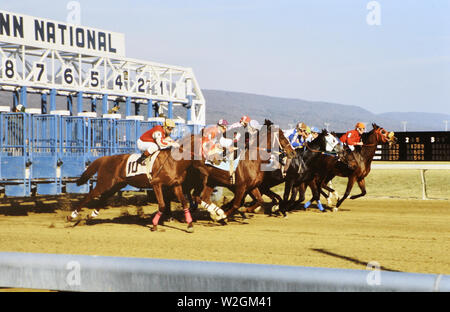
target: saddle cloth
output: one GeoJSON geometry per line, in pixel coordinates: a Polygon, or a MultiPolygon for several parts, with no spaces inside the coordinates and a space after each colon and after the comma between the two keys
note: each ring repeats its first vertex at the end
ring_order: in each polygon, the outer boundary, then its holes
{"type": "Polygon", "coordinates": [[[131,177],[142,174],[145,174],[149,176],[150,179],[150,175],[152,171],[152,169],[154,162],[160,151],[158,150],[145,160],[143,164],[141,165],[136,162],[140,158],[141,154],[130,154],[130,155],[127,160],[126,169],[126,177],[131,177]]]}
{"type": "MultiPolygon", "coordinates": [[[[221,162],[217,165],[207,160],[206,159],[205,164],[209,165],[222,170],[226,171],[230,171],[230,166],[231,162],[227,157],[226,161],[223,161],[221,162]]],[[[238,155],[238,156],[233,162],[233,172],[235,172],[239,162],[242,153],[238,155]]]]}

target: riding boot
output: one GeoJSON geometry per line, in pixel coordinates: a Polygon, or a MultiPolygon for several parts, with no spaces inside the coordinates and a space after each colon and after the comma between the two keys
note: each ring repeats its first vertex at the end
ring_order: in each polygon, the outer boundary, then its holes
{"type": "Polygon", "coordinates": [[[150,155],[148,151],[144,151],[140,157],[141,158],[137,159],[137,163],[140,165],[143,165],[144,162],[149,155],[150,157],[150,155]]]}

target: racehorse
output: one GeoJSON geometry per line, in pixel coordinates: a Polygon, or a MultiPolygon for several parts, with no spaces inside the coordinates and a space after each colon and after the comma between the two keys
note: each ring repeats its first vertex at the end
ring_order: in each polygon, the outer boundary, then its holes
{"type": "Polygon", "coordinates": [[[261,170],[263,164],[267,164],[270,158],[270,154],[274,142],[279,142],[280,147],[284,150],[289,158],[293,157],[295,153],[287,138],[284,135],[282,130],[274,127],[272,122],[266,119],[263,128],[250,140],[251,144],[243,150],[235,172],[234,182],[230,177],[230,172],[202,163],[197,162],[194,166],[198,169],[203,177],[203,187],[201,193],[197,196],[200,205],[210,211],[215,211],[217,215],[213,218],[217,221],[223,220],[231,216],[241,205],[244,196],[248,193],[252,194],[257,202],[251,207],[246,209],[247,212],[253,212],[262,205],[263,201],[261,194],[258,188],[264,177],[265,171],[261,170]],[[234,192],[234,198],[230,209],[225,212],[210,201],[210,197],[215,186],[223,186],[228,188],[234,192]]]}
{"type": "Polygon", "coordinates": [[[355,182],[357,182],[361,192],[360,194],[351,196],[352,200],[366,195],[365,178],[369,173],[371,169],[371,163],[375,154],[378,145],[388,143],[389,145],[394,144],[397,140],[393,132],[389,132],[373,123],[373,129],[368,133],[363,135],[363,139],[364,145],[356,147],[354,151],[347,151],[346,156],[347,161],[342,162],[330,157],[321,157],[316,160],[316,165],[317,185],[331,192],[335,191],[327,186],[328,182],[332,180],[335,176],[346,177],[348,178],[345,194],[337,201],[336,210],[349,195],[355,182]]]}
{"type": "MultiPolygon", "coordinates": [[[[80,203],[68,219],[75,217],[80,209],[87,206],[90,201],[100,195],[100,204],[104,204],[108,198],[127,185],[133,186],[137,188],[153,188],[158,204],[159,209],[152,221],[152,231],[156,231],[159,220],[165,208],[165,202],[163,196],[163,186],[167,186],[172,188],[175,195],[182,205],[186,219],[188,232],[193,232],[193,221],[188,206],[188,202],[183,194],[182,184],[186,176],[187,169],[192,165],[194,157],[188,157],[180,159],[174,156],[171,149],[164,149],[159,152],[154,161],[150,180],[148,174],[139,174],[131,177],[127,177],[127,161],[131,154],[125,154],[106,156],[101,157],[92,162],[77,181],[77,185],[85,184],[91,177],[97,173],[97,181],[96,185],[80,203]]],[[[191,146],[191,151],[196,151],[192,147],[195,141],[194,136],[187,136],[180,141],[181,145],[179,152],[183,152],[183,146],[191,146]]]]}
{"type": "Polygon", "coordinates": [[[297,157],[291,161],[291,166],[288,168],[285,180],[285,185],[282,204],[280,206],[280,210],[284,217],[286,217],[286,213],[289,195],[290,195],[295,187],[301,187],[302,183],[304,186],[303,193],[306,185],[310,186],[313,196],[312,201],[317,201],[319,210],[323,211],[324,210],[320,201],[320,190],[317,186],[317,184],[312,182],[315,176],[314,171],[315,167],[313,162],[323,153],[329,153],[334,151],[340,154],[343,150],[339,140],[325,129],[323,129],[321,133],[311,142],[306,142],[303,152],[302,150],[297,151],[297,157]]]}
{"type": "MultiPolygon", "coordinates": [[[[277,211],[281,204],[282,207],[282,212],[285,217],[286,210],[295,205],[302,202],[305,198],[305,190],[308,185],[313,190],[314,186],[309,185],[312,181],[307,184],[303,183],[292,185],[290,198],[286,203],[282,203],[283,199],[277,194],[271,190],[271,188],[286,181],[281,172],[281,168],[271,171],[265,173],[263,181],[259,187],[260,193],[269,197],[272,201],[272,212],[277,211]],[[300,196],[299,200],[296,200],[298,192],[300,196]]],[[[323,136],[324,140],[319,148],[322,153],[335,152],[337,150],[341,151],[340,146],[338,146],[339,142],[334,133],[330,133],[326,132],[325,136],[323,136]]],[[[290,163],[290,170],[292,174],[294,172],[301,173],[305,170],[302,167],[304,149],[295,149],[296,155],[290,163]]]]}

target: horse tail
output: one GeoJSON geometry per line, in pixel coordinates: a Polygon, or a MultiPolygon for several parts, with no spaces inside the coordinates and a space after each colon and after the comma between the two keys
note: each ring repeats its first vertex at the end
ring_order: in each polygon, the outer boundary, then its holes
{"type": "Polygon", "coordinates": [[[89,165],[87,169],[85,170],[81,176],[76,182],[77,186],[83,185],[84,184],[97,172],[99,168],[101,163],[101,158],[97,159],[89,165]]]}

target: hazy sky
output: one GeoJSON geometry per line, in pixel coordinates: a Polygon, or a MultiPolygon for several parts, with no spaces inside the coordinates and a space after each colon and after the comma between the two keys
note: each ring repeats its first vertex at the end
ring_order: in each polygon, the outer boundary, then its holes
{"type": "MultiPolygon", "coordinates": [[[[81,0],[81,25],[125,33],[127,57],[193,68],[201,88],[236,91],[266,95],[322,101],[360,106],[374,113],[393,111],[434,112],[450,114],[450,0],[378,0],[379,12],[372,6],[368,8],[369,0],[240,0],[152,0],[132,1],[81,0]]],[[[0,9],[65,22],[69,11],[66,7],[69,1],[0,0],[0,9]]]]}

